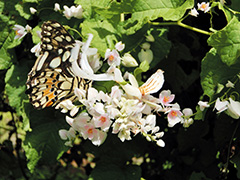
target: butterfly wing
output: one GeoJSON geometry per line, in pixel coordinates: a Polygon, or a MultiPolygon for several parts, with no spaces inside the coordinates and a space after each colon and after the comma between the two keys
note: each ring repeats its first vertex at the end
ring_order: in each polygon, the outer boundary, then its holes
{"type": "Polygon", "coordinates": [[[49,67],[50,68],[54,69],[59,67],[63,70],[68,70],[64,73],[68,76],[73,76],[71,72],[71,63],[68,61],[70,57],[71,53],[71,49],[74,47],[75,41],[62,25],[55,21],[48,21],[44,23],[43,24],[41,28],[42,29],[41,36],[41,50],[40,55],[37,59],[30,73],[29,72],[29,77],[31,77],[38,76],[44,69],[49,67]]]}
{"type": "Polygon", "coordinates": [[[71,50],[74,46],[75,41],[62,25],[55,21],[46,21],[42,26],[41,50],[40,55],[37,59],[32,69],[28,74],[27,87],[26,93],[29,95],[30,101],[34,107],[39,109],[51,106],[55,106],[64,100],[69,99],[73,101],[77,98],[74,93],[74,89],[78,88],[87,90],[91,84],[92,81],[78,77],[76,77],[73,73],[69,59],[71,55],[71,50]]]}

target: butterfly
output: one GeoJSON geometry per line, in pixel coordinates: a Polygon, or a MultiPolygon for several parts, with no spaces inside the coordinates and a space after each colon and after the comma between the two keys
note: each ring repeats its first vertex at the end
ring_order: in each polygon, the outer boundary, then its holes
{"type": "Polygon", "coordinates": [[[40,54],[31,70],[28,75],[28,78],[26,83],[27,87],[26,94],[28,94],[30,101],[35,108],[41,109],[52,106],[52,107],[56,106],[63,101],[68,99],[73,101],[77,98],[74,93],[74,89],[77,88],[87,90],[91,86],[92,80],[85,79],[74,75],[71,65],[70,59],[71,55],[71,51],[74,46],[75,42],[73,38],[61,24],[56,21],[47,21],[42,24],[41,29],[41,50],[40,54]]]}

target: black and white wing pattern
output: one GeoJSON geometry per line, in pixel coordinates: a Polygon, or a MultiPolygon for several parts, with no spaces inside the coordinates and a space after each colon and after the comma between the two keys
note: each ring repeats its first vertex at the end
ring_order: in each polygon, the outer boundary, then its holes
{"type": "Polygon", "coordinates": [[[61,102],[68,99],[73,101],[77,98],[74,93],[74,89],[78,88],[87,90],[91,85],[92,81],[90,80],[75,76],[72,70],[71,66],[71,62],[69,62],[70,57],[72,48],[74,47],[75,41],[72,37],[61,24],[55,21],[47,21],[42,24],[41,41],[41,50],[40,55],[37,59],[31,71],[29,72],[27,82],[26,81],[27,87],[26,93],[29,95],[30,101],[34,107],[40,109],[51,106],[56,106],[61,102]]]}

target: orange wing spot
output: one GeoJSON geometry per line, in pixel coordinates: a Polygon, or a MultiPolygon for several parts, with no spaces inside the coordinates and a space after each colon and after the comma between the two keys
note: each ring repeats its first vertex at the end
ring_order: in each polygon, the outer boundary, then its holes
{"type": "Polygon", "coordinates": [[[45,107],[48,107],[52,105],[54,103],[52,101],[48,101],[50,102],[46,103],[45,107]]]}
{"type": "Polygon", "coordinates": [[[46,83],[49,84],[53,84],[52,80],[51,79],[47,79],[46,83]]]}
{"type": "Polygon", "coordinates": [[[46,107],[48,107],[52,105],[53,104],[52,100],[55,96],[53,92],[51,93],[48,95],[47,95],[49,100],[48,101],[45,106],[46,107]]]}
{"type": "Polygon", "coordinates": [[[53,99],[55,97],[54,93],[50,93],[48,96],[49,100],[53,99]]]}
{"type": "Polygon", "coordinates": [[[50,88],[48,88],[48,89],[44,91],[43,96],[45,96],[50,93],[51,93],[50,90],[50,88]]]}

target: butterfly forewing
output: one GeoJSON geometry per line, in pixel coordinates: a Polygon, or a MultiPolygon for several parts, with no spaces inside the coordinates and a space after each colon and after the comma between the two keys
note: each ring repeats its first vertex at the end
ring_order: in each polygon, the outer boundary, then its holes
{"type": "Polygon", "coordinates": [[[72,37],[65,29],[62,25],[55,21],[48,21],[44,23],[43,22],[41,36],[41,50],[40,55],[37,59],[30,73],[29,72],[29,76],[38,76],[43,69],[48,68],[56,68],[60,67],[63,70],[69,70],[64,73],[68,76],[72,76],[72,72],[70,68],[69,68],[71,64],[68,60],[71,54],[71,50],[74,46],[75,41],[72,37]]]}
{"type": "Polygon", "coordinates": [[[39,108],[44,108],[50,106],[55,106],[64,100],[69,99],[73,101],[77,98],[74,94],[74,89],[79,88],[87,90],[91,85],[91,81],[78,77],[74,76],[69,59],[71,55],[71,50],[74,46],[75,41],[62,25],[55,21],[48,21],[42,24],[41,41],[41,50],[40,55],[37,59],[32,69],[28,75],[27,86],[27,90],[26,92],[29,96],[30,100],[34,107],[39,108]]]}

